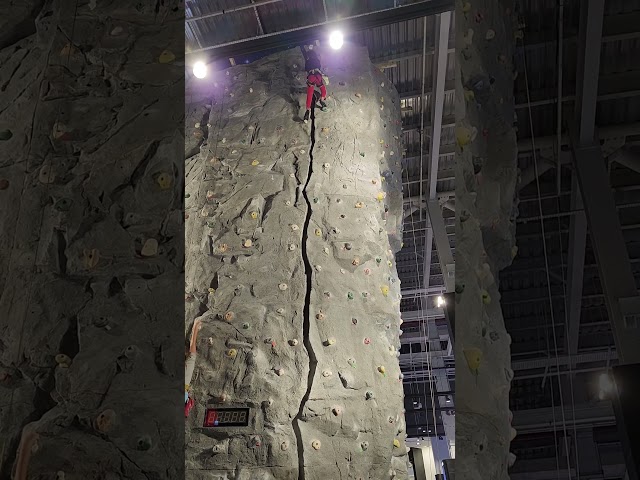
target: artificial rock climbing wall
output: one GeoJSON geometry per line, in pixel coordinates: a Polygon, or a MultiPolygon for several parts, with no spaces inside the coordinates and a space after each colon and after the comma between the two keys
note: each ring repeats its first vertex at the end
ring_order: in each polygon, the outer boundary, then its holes
{"type": "Polygon", "coordinates": [[[509,452],[509,444],[514,435],[510,422],[508,395],[513,372],[510,367],[510,338],[505,328],[500,306],[497,279],[499,271],[509,265],[516,253],[515,240],[515,188],[517,177],[517,158],[513,88],[514,75],[513,56],[517,26],[516,13],[508,0],[456,1],[457,84],[456,91],[457,150],[456,185],[457,222],[456,235],[456,404],[456,447],[459,454],[456,460],[456,474],[463,479],[506,479],[514,458],[509,452]]]}
{"type": "Polygon", "coordinates": [[[407,477],[402,381],[398,361],[400,316],[399,307],[400,286],[393,260],[402,238],[401,158],[399,97],[392,84],[370,63],[366,49],[345,46],[340,52],[321,51],[324,68],[330,78],[328,112],[315,111],[315,120],[303,124],[305,89],[304,61],[299,48],[279,53],[247,65],[233,67],[205,81],[192,80],[187,86],[186,205],[186,335],[195,316],[204,318],[192,391],[196,404],[187,424],[187,478],[226,479],[402,479],[407,477]],[[205,407],[250,407],[249,427],[202,429],[205,407]]]}
{"type": "Polygon", "coordinates": [[[183,353],[181,342],[183,301],[179,286],[183,281],[183,230],[182,165],[184,64],[177,64],[183,51],[183,13],[178,1],[106,2],[25,1],[0,4],[0,313],[0,479],[16,479],[176,479],[184,476],[182,399],[183,353]]]}

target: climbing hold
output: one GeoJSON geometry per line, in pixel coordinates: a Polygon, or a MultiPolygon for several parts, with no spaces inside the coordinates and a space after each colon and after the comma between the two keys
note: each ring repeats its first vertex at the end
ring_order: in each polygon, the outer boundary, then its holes
{"type": "Polygon", "coordinates": [[[471,10],[472,6],[470,2],[464,2],[462,9],[463,13],[467,13],[471,10]]]}
{"type": "Polygon", "coordinates": [[[347,362],[351,367],[355,368],[355,359],[351,358],[350,358],[346,360],[348,361],[347,362]]]}
{"type": "Polygon", "coordinates": [[[347,294],[347,298],[350,300],[351,300],[355,297],[354,296],[352,292],[348,292],[347,294]]]}
{"type": "Polygon", "coordinates": [[[257,160],[253,160],[251,163],[252,166],[257,166],[260,162],[257,160]]]}
{"type": "Polygon", "coordinates": [[[507,461],[508,467],[512,467],[514,465],[517,458],[516,455],[511,452],[508,453],[507,461]]]}
{"type": "Polygon", "coordinates": [[[44,165],[41,169],[38,177],[40,182],[44,184],[50,184],[54,182],[56,178],[49,165],[44,165]]]}
{"type": "Polygon", "coordinates": [[[115,420],[116,416],[115,411],[108,409],[103,411],[98,415],[94,421],[94,428],[99,431],[103,433],[107,432],[111,429],[112,425],[115,420]]]}
{"type": "Polygon", "coordinates": [[[315,234],[316,236],[320,236],[322,235],[322,231],[318,228],[315,229],[315,234]]]}
{"type": "Polygon", "coordinates": [[[513,260],[517,255],[518,251],[518,246],[514,245],[511,250],[511,255],[513,260]]]}
{"type": "Polygon", "coordinates": [[[294,251],[296,249],[296,245],[294,244],[289,244],[288,246],[288,250],[290,251],[294,251]]]}
{"type": "Polygon", "coordinates": [[[393,424],[394,422],[394,418],[390,416],[388,418],[388,422],[389,424],[393,424]]]}
{"type": "Polygon", "coordinates": [[[245,239],[243,243],[243,247],[247,248],[252,246],[252,241],[249,239],[245,239]]]}
{"type": "Polygon", "coordinates": [[[476,13],[474,18],[476,23],[480,23],[484,20],[484,16],[481,11],[476,12],[476,13]]]}
{"type": "Polygon", "coordinates": [[[223,243],[224,244],[220,244],[217,249],[218,252],[223,253],[227,251],[228,251],[228,245],[223,243]]]}
{"type": "Polygon", "coordinates": [[[400,379],[398,380],[403,380],[404,378],[404,374],[402,373],[400,373],[398,377],[400,379]]]}
{"type": "Polygon", "coordinates": [[[253,93],[253,88],[250,88],[249,91],[251,93],[253,93]]]}
{"type": "Polygon", "coordinates": [[[376,263],[379,265],[381,263],[382,259],[379,257],[376,258],[376,263]]]}
{"type": "Polygon", "coordinates": [[[288,341],[291,346],[297,346],[299,342],[298,341],[297,339],[292,339],[288,341]]]}
{"type": "Polygon", "coordinates": [[[141,250],[141,255],[147,257],[153,256],[157,254],[158,250],[158,241],[153,238],[149,238],[151,239],[147,239],[143,246],[141,250]]]}
{"type": "Polygon", "coordinates": [[[358,322],[357,317],[356,319],[355,317],[351,319],[353,325],[357,325],[358,322]]]}
{"type": "Polygon", "coordinates": [[[328,163],[324,163],[323,165],[323,169],[327,171],[330,170],[330,164],[328,163]]]}
{"type": "Polygon", "coordinates": [[[363,96],[358,92],[357,91],[354,95],[358,98],[360,98],[363,96]]]}
{"type": "Polygon", "coordinates": [[[365,275],[370,275],[371,273],[371,269],[367,268],[365,268],[363,272],[364,272],[365,275]]]}
{"type": "Polygon", "coordinates": [[[287,441],[283,441],[280,446],[281,450],[285,451],[288,450],[289,446],[289,442],[287,441]]]}
{"type": "Polygon", "coordinates": [[[517,435],[517,430],[512,427],[510,427],[510,441],[513,441],[517,435]]]}
{"type": "Polygon", "coordinates": [[[365,451],[367,450],[369,446],[369,442],[367,441],[362,441],[360,445],[363,451],[365,451]]]}
{"type": "Polygon", "coordinates": [[[254,211],[250,213],[251,218],[253,219],[257,219],[258,217],[258,212],[254,211]]]}
{"type": "Polygon", "coordinates": [[[224,317],[225,321],[230,322],[233,320],[234,320],[235,316],[234,312],[230,311],[227,311],[224,315],[224,317]]]}
{"type": "Polygon", "coordinates": [[[97,266],[100,257],[99,254],[99,250],[95,249],[90,250],[87,249],[83,250],[83,263],[86,269],[92,269],[97,266]]]}
{"type": "Polygon", "coordinates": [[[488,41],[495,39],[496,33],[494,30],[490,29],[488,29],[486,33],[485,38],[488,41]]]}
{"type": "Polygon", "coordinates": [[[285,200],[285,205],[288,206],[290,206],[291,205],[291,201],[287,200],[286,202],[285,200]]]}
{"type": "Polygon", "coordinates": [[[475,127],[471,129],[461,126],[456,128],[456,141],[459,146],[463,147],[467,145],[472,142],[475,137],[475,133],[476,131],[475,127]]]}
{"type": "Polygon", "coordinates": [[[378,372],[384,375],[386,371],[385,367],[383,366],[378,366],[377,371],[378,369],[378,372]]]}
{"type": "Polygon", "coordinates": [[[67,368],[71,366],[72,361],[70,357],[64,354],[58,354],[55,356],[55,360],[58,365],[63,368],[67,368]]]}
{"type": "Polygon", "coordinates": [[[387,286],[381,286],[380,288],[382,293],[384,297],[388,296],[389,292],[389,287],[387,286]]]}
{"type": "Polygon", "coordinates": [[[261,440],[259,436],[255,435],[250,438],[250,446],[254,448],[260,447],[261,445],[261,440]]]}
{"type": "Polygon", "coordinates": [[[171,177],[166,173],[161,173],[156,177],[156,181],[160,188],[163,190],[169,189],[171,186],[171,177]]]}
{"type": "Polygon", "coordinates": [[[0,190],[6,190],[9,186],[10,183],[9,182],[7,179],[0,179],[0,190]]]}
{"type": "Polygon", "coordinates": [[[359,257],[355,257],[352,261],[352,265],[355,266],[356,266],[360,265],[360,261],[359,257]]]}
{"type": "Polygon", "coordinates": [[[464,349],[463,352],[468,366],[471,371],[475,374],[477,374],[483,356],[481,350],[477,348],[471,348],[467,349],[464,349]]]}
{"type": "Polygon", "coordinates": [[[352,244],[349,242],[348,242],[344,244],[344,248],[347,250],[351,250],[352,248],[352,244]]]}
{"type": "Polygon", "coordinates": [[[250,328],[250,324],[245,322],[242,326],[245,330],[250,328]]]}
{"type": "MultiPolygon", "coordinates": [[[[72,204],[72,200],[67,198],[62,198],[57,201],[54,205],[55,209],[61,212],[65,212],[70,210],[72,204]]],[[[0,190],[4,188],[1,188],[1,180],[0,182],[0,190]]]]}
{"type": "Polygon", "coordinates": [[[0,141],[7,141],[11,139],[13,135],[11,131],[7,129],[7,130],[0,131],[0,141]]]}
{"type": "Polygon", "coordinates": [[[332,408],[332,412],[334,416],[338,416],[342,414],[342,408],[338,406],[336,406],[332,408]]]}
{"type": "Polygon", "coordinates": [[[316,313],[316,319],[320,320],[324,320],[325,318],[325,314],[321,312],[320,311],[317,315],[316,313]]]}
{"type": "Polygon", "coordinates": [[[170,51],[168,50],[164,50],[160,55],[158,59],[159,63],[164,64],[170,63],[176,59],[175,55],[170,51]]]}
{"type": "Polygon", "coordinates": [[[280,315],[281,315],[285,313],[285,309],[283,308],[279,308],[275,311],[280,315]]]}
{"type": "Polygon", "coordinates": [[[457,294],[461,294],[464,292],[464,288],[465,288],[464,284],[456,284],[455,287],[455,293],[457,294]]]}
{"type": "Polygon", "coordinates": [[[318,203],[319,201],[320,200],[316,197],[313,198],[313,203],[318,203]]]}
{"type": "Polygon", "coordinates": [[[290,227],[292,231],[298,231],[299,229],[298,225],[294,224],[291,224],[290,227]]]}
{"type": "Polygon", "coordinates": [[[312,446],[315,450],[319,450],[321,447],[321,442],[319,440],[315,440],[312,442],[312,446]]]}
{"type": "Polygon", "coordinates": [[[341,267],[340,272],[341,274],[345,274],[346,272],[346,270],[342,268],[341,267]]]}
{"type": "Polygon", "coordinates": [[[367,338],[364,338],[363,342],[365,345],[369,345],[371,342],[370,338],[366,337],[367,338]]]}
{"type": "Polygon", "coordinates": [[[278,288],[282,291],[283,291],[287,290],[288,286],[286,283],[280,283],[278,286],[278,288]]]}
{"type": "Polygon", "coordinates": [[[369,400],[374,398],[374,392],[372,391],[367,391],[365,395],[365,397],[368,401],[369,400]]]}
{"type": "Polygon", "coordinates": [[[201,128],[199,127],[201,126],[199,122],[197,123],[196,123],[194,127],[197,129],[197,128],[201,128]]]}
{"type": "Polygon", "coordinates": [[[392,267],[393,265],[392,261],[388,260],[387,263],[389,267],[392,267]]]}
{"type": "Polygon", "coordinates": [[[230,349],[226,351],[226,356],[230,358],[235,358],[237,355],[237,350],[235,349],[230,349]]]}
{"type": "Polygon", "coordinates": [[[482,293],[482,300],[485,305],[487,305],[491,303],[491,298],[489,294],[486,290],[483,290],[482,293]]]}
{"type": "Polygon", "coordinates": [[[365,157],[365,153],[364,152],[360,152],[360,156],[363,157],[365,157]]]}
{"type": "Polygon", "coordinates": [[[325,346],[331,346],[335,344],[336,342],[335,338],[329,338],[324,342],[325,346]]]}
{"type": "Polygon", "coordinates": [[[379,201],[383,201],[386,195],[384,192],[379,192],[376,197],[377,200],[379,201]]]}
{"type": "Polygon", "coordinates": [[[284,369],[280,368],[281,369],[276,369],[275,372],[278,376],[282,376],[284,373],[284,369]]]}
{"type": "Polygon", "coordinates": [[[152,441],[150,437],[146,436],[143,436],[137,439],[136,446],[137,450],[144,451],[148,450],[150,449],[152,445],[152,441]]]}
{"type": "Polygon", "coordinates": [[[395,448],[399,448],[400,446],[400,441],[398,439],[394,439],[393,444],[395,448]]]}
{"type": "Polygon", "coordinates": [[[322,373],[323,377],[327,378],[331,376],[332,376],[332,372],[329,370],[324,370],[322,373]]]}

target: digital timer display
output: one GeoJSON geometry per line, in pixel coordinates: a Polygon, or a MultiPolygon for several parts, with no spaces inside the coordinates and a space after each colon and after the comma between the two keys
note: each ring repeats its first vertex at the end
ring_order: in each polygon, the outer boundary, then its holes
{"type": "Polygon", "coordinates": [[[216,409],[207,409],[205,413],[204,423],[203,427],[244,427],[248,426],[249,420],[249,408],[218,408],[216,409]]]}

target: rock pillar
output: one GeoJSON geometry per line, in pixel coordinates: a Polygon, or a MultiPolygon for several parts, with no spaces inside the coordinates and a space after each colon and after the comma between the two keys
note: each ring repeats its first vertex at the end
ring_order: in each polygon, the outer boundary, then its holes
{"type": "Polygon", "coordinates": [[[399,366],[400,290],[393,254],[400,248],[402,223],[400,117],[399,98],[392,84],[370,63],[366,49],[345,46],[340,52],[320,51],[329,82],[328,112],[315,109],[308,124],[303,123],[306,75],[300,50],[294,49],[221,72],[213,80],[189,84],[195,96],[187,108],[187,144],[186,331],[196,315],[204,318],[199,357],[192,387],[196,405],[187,427],[187,478],[203,478],[203,469],[210,472],[206,478],[322,479],[331,478],[407,478],[402,379],[399,366]],[[248,427],[201,429],[207,407],[250,407],[248,427]]]}

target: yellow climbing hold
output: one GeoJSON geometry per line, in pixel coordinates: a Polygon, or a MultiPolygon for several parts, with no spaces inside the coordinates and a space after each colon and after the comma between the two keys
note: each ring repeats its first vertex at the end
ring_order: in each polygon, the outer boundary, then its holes
{"type": "Polygon", "coordinates": [[[210,294],[214,294],[216,290],[213,288],[209,288],[208,290],[210,294]]]}
{"type": "Polygon", "coordinates": [[[473,101],[475,98],[475,94],[473,90],[465,89],[464,92],[464,97],[467,102],[473,101]]]}
{"type": "Polygon", "coordinates": [[[376,197],[377,200],[380,201],[384,200],[385,197],[385,193],[383,192],[379,192],[376,197]]]}
{"type": "Polygon", "coordinates": [[[481,350],[477,348],[471,348],[467,349],[464,349],[463,352],[468,366],[471,371],[476,374],[479,368],[483,355],[481,350]]]}
{"type": "Polygon", "coordinates": [[[175,55],[170,51],[168,50],[164,50],[160,55],[158,59],[159,63],[164,64],[170,63],[176,59],[175,55]]]}
{"type": "Polygon", "coordinates": [[[459,146],[464,146],[469,144],[472,140],[472,134],[471,130],[465,127],[456,127],[456,140],[459,146]]]}
{"type": "Polygon", "coordinates": [[[512,259],[513,259],[517,256],[518,250],[518,246],[516,246],[514,245],[511,250],[512,259]]]}
{"type": "Polygon", "coordinates": [[[390,261],[387,262],[389,267],[392,267],[393,265],[392,261],[388,260],[390,261]]]}
{"type": "Polygon", "coordinates": [[[320,236],[322,235],[322,231],[318,228],[315,229],[315,234],[316,236],[320,236]]]}
{"type": "Polygon", "coordinates": [[[165,173],[161,173],[156,177],[156,181],[162,190],[170,189],[171,185],[171,178],[169,174],[165,173]]]}
{"type": "Polygon", "coordinates": [[[386,371],[385,367],[383,366],[379,366],[377,369],[379,373],[383,374],[384,375],[386,371]]]}
{"type": "Polygon", "coordinates": [[[389,287],[385,285],[380,288],[382,293],[384,297],[388,296],[389,292],[389,287]]]}
{"type": "Polygon", "coordinates": [[[256,166],[259,165],[260,162],[257,160],[253,160],[251,164],[252,166],[256,166]]]}
{"type": "Polygon", "coordinates": [[[253,212],[250,213],[251,218],[253,219],[257,219],[258,217],[258,212],[253,211],[253,212]]]}
{"type": "Polygon", "coordinates": [[[226,353],[227,357],[231,358],[235,358],[237,355],[237,350],[235,349],[228,349],[226,353]]]}
{"type": "Polygon", "coordinates": [[[470,2],[464,2],[462,9],[463,13],[467,13],[471,10],[472,6],[470,2]]]}
{"type": "Polygon", "coordinates": [[[485,305],[487,305],[491,303],[491,298],[488,292],[484,290],[482,292],[482,300],[485,305]]]}
{"type": "Polygon", "coordinates": [[[394,439],[393,442],[393,444],[395,448],[399,448],[400,446],[400,441],[398,439],[394,439]]]}

